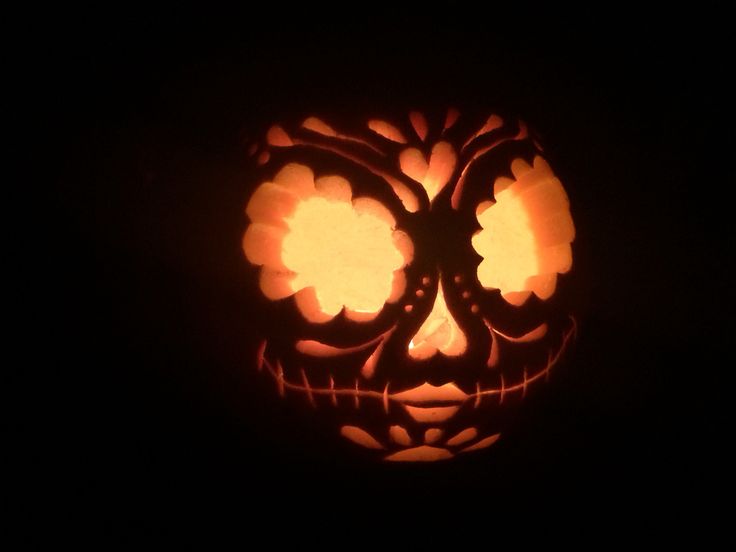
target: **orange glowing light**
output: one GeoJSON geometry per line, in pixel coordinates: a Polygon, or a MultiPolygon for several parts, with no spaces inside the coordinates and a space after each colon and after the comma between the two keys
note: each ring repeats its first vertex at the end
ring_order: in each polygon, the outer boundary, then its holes
{"type": "Polygon", "coordinates": [[[344,310],[349,318],[360,321],[373,319],[387,302],[397,302],[405,289],[405,278],[402,270],[412,259],[413,245],[408,236],[396,228],[396,221],[389,211],[377,201],[363,197],[353,198],[350,183],[340,176],[325,176],[315,179],[312,170],[305,166],[293,163],[284,167],[271,182],[264,183],[256,191],[245,210],[252,221],[244,236],[243,247],[247,258],[253,263],[263,266],[260,283],[263,294],[272,299],[279,299],[294,294],[299,309],[308,321],[325,322],[344,310]]]}
{"type": "Polygon", "coordinates": [[[459,356],[466,350],[467,342],[465,335],[450,312],[445,301],[442,288],[440,284],[432,310],[409,344],[408,351],[409,356],[417,360],[427,359],[435,355],[438,351],[447,356],[459,356]]]}
{"type": "Polygon", "coordinates": [[[406,149],[400,155],[399,159],[402,172],[422,185],[425,190],[431,202],[450,180],[457,162],[457,156],[452,146],[446,142],[439,142],[434,146],[428,163],[420,150],[415,148],[406,149]]]}
{"type": "MultiPolygon", "coordinates": [[[[337,409],[331,420],[343,439],[388,462],[427,462],[444,460],[492,446],[500,437],[496,409],[505,409],[545,382],[577,332],[574,317],[568,325],[560,313],[535,310],[535,305],[522,306],[533,294],[544,301],[573,281],[559,275],[571,271],[575,229],[566,192],[542,156],[524,159],[533,146],[542,151],[522,121],[507,121],[496,115],[477,118],[449,108],[444,120],[414,110],[399,120],[362,117],[355,121],[310,117],[271,126],[263,141],[247,149],[262,178],[244,209],[250,221],[241,242],[247,260],[258,267],[258,284],[265,298],[281,302],[270,313],[289,313],[286,322],[264,339],[257,352],[257,369],[271,377],[279,397],[299,400],[311,409],[337,409]],[[445,231],[454,253],[445,260],[446,248],[432,242],[436,233],[445,231]],[[507,303],[521,307],[496,313],[498,292],[507,303]],[[293,325],[292,307],[305,319],[293,325]],[[518,318],[518,324],[507,321],[508,313],[518,318]]],[[[563,309],[568,294],[558,292],[563,309]]],[[[549,311],[557,309],[558,301],[548,302],[549,311]]]]}
{"type": "Polygon", "coordinates": [[[532,167],[520,159],[513,160],[511,167],[515,180],[503,177],[498,178],[494,185],[495,203],[490,201],[481,203],[476,212],[478,221],[483,229],[472,237],[473,248],[484,258],[477,270],[478,279],[484,287],[500,289],[503,297],[513,304],[522,304],[532,292],[542,299],[547,299],[554,293],[558,274],[567,272],[572,267],[572,255],[570,243],[574,240],[575,231],[569,208],[568,198],[560,182],[554,175],[545,160],[537,156],[532,167]]]}
{"type": "Polygon", "coordinates": [[[402,132],[394,126],[385,121],[377,120],[370,120],[368,123],[368,127],[374,132],[389,140],[400,143],[406,143],[407,141],[402,132]]]}
{"type": "Polygon", "coordinates": [[[391,454],[384,459],[390,461],[399,461],[404,462],[408,461],[415,462],[428,462],[452,458],[453,454],[449,451],[443,448],[422,445],[422,446],[407,449],[391,454]]]}

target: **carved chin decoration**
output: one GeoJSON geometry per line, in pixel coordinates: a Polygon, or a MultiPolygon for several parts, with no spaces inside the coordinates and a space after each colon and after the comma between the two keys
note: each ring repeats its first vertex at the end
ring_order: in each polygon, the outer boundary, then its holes
{"type": "Polygon", "coordinates": [[[267,300],[269,325],[256,362],[283,399],[302,401],[306,409],[331,410],[330,423],[351,444],[386,461],[435,461],[486,448],[495,443],[509,414],[532,389],[542,386],[574,337],[576,325],[567,306],[575,231],[566,192],[523,122],[491,116],[462,115],[452,110],[433,118],[416,111],[394,121],[367,118],[344,122],[311,117],[291,125],[283,122],[269,129],[263,142],[250,150],[256,164],[254,187],[245,209],[248,221],[242,241],[246,260],[258,267],[258,280],[253,282],[267,300]]]}

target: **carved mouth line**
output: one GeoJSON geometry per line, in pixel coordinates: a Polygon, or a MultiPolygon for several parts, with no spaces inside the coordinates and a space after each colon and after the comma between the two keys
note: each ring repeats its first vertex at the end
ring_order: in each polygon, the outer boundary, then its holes
{"type": "Polygon", "coordinates": [[[330,376],[330,387],[311,387],[305,370],[301,368],[302,383],[291,382],[285,378],[283,368],[278,357],[273,363],[265,357],[267,341],[263,341],[258,352],[258,367],[260,371],[265,366],[276,382],[279,394],[283,397],[287,389],[305,394],[313,407],[317,407],[315,395],[329,396],[333,405],[336,406],[338,396],[353,397],[356,409],[360,407],[360,398],[382,400],[386,412],[389,412],[389,404],[393,402],[403,405],[428,408],[440,404],[444,406],[462,404],[474,399],[474,408],[479,408],[483,397],[498,396],[500,405],[508,394],[520,392],[525,396],[529,385],[542,379],[547,380],[552,369],[558,362],[577,331],[576,320],[571,316],[572,325],[565,333],[559,349],[555,352],[549,351],[546,366],[530,375],[528,368],[523,369],[523,381],[507,386],[501,373],[501,386],[482,389],[480,383],[476,383],[476,392],[469,394],[465,393],[451,383],[444,386],[437,387],[426,384],[411,390],[390,394],[388,382],[383,391],[360,389],[359,379],[355,378],[355,386],[351,388],[335,388],[332,376],[330,376]],[[454,397],[448,400],[433,398],[426,400],[418,399],[417,389],[422,389],[426,385],[425,392],[430,388],[441,389],[448,385],[452,385],[457,391],[454,397]]]}

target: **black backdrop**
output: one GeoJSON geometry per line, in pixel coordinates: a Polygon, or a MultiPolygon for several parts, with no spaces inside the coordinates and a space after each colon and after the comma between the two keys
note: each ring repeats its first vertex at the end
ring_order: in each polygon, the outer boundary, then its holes
{"type": "Polygon", "coordinates": [[[59,286],[52,299],[53,347],[58,383],[71,388],[50,420],[46,444],[55,456],[51,479],[117,529],[134,520],[175,520],[228,506],[252,506],[291,520],[323,500],[344,512],[363,505],[440,509],[478,499],[489,506],[523,500],[528,517],[568,497],[586,506],[623,498],[632,507],[680,503],[686,493],[703,493],[717,482],[727,361],[709,358],[727,324],[729,254],[710,235],[726,227],[718,169],[729,159],[715,155],[724,38],[700,20],[681,26],[589,15],[586,22],[532,24],[526,17],[455,15],[416,18],[392,13],[387,15],[289,18],[273,14],[219,19],[208,25],[191,15],[70,17],[43,34],[41,76],[50,165],[57,174],[49,193],[55,225],[48,271],[59,286]],[[252,367],[257,321],[249,317],[248,292],[238,278],[243,272],[239,241],[243,226],[245,145],[259,122],[313,106],[355,109],[384,105],[488,104],[519,113],[541,131],[570,193],[578,229],[575,253],[587,301],[573,358],[553,377],[544,394],[534,398],[504,440],[484,454],[436,466],[377,466],[346,455],[299,422],[299,410],[276,400],[271,384],[252,367]]]}

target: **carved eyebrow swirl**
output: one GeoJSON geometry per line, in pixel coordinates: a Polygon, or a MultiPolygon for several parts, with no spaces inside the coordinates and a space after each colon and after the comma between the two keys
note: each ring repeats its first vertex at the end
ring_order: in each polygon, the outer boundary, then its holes
{"type": "Polygon", "coordinates": [[[528,130],[525,122],[519,121],[519,130],[516,135],[500,138],[488,145],[480,147],[477,151],[473,151],[469,146],[479,143],[479,139],[490,132],[502,127],[495,127],[483,133],[481,131],[463,145],[463,152],[464,166],[460,172],[460,176],[451,197],[451,205],[456,211],[459,207],[468,170],[472,167],[475,162],[486,154],[505,142],[522,140],[528,137],[528,130]]]}
{"type": "Polygon", "coordinates": [[[341,146],[339,142],[358,144],[385,158],[386,153],[377,146],[365,140],[349,135],[339,133],[320,120],[314,117],[310,117],[302,123],[302,129],[308,131],[300,136],[291,136],[281,127],[276,125],[271,127],[267,133],[267,141],[271,146],[280,147],[291,147],[297,145],[312,147],[337,154],[361,166],[387,182],[408,212],[413,213],[428,207],[428,201],[413,190],[410,178],[406,182],[382,169],[375,164],[341,146]]]}

